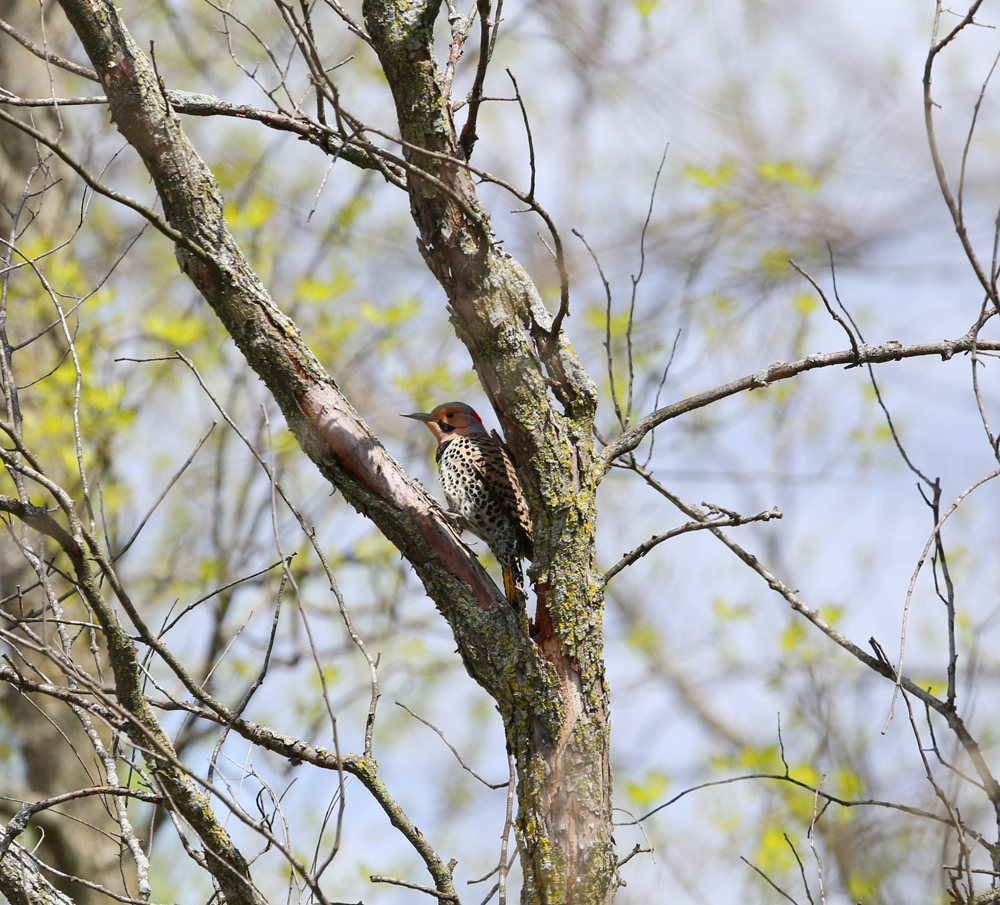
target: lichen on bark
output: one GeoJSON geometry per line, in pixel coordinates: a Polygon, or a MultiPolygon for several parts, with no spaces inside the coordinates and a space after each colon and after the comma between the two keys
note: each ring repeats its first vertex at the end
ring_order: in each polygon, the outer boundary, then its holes
{"type": "Polygon", "coordinates": [[[401,136],[412,145],[453,156],[449,162],[407,146],[406,157],[449,187],[448,193],[432,191],[418,175],[409,177],[410,201],[422,254],[446,292],[452,323],[466,347],[521,466],[536,525],[536,556],[531,571],[539,595],[535,643],[516,672],[521,680],[510,699],[498,701],[518,768],[518,831],[524,878],[522,902],[583,903],[611,901],[616,887],[611,829],[611,787],[607,685],[604,680],[602,627],[603,599],[594,559],[595,496],[599,473],[594,466],[592,431],[597,394],[563,334],[553,339],[548,336],[553,320],[523,268],[496,243],[467,168],[462,166],[460,145],[434,62],[432,24],[440,4],[366,0],[363,11],[373,44],[392,87],[401,136]]]}

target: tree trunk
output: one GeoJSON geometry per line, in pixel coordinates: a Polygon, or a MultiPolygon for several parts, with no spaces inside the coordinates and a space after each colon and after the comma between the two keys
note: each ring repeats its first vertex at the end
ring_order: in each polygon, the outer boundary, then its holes
{"type": "Polygon", "coordinates": [[[365,0],[365,20],[392,90],[407,160],[452,190],[446,193],[420,175],[408,170],[409,196],[423,256],[447,294],[454,325],[501,420],[525,477],[536,518],[536,559],[532,569],[539,601],[532,668],[501,704],[509,745],[518,763],[518,827],[525,881],[522,902],[610,902],[615,891],[611,820],[608,703],[602,660],[602,596],[594,562],[595,490],[592,437],[596,392],[562,335],[548,342],[553,320],[523,269],[495,242],[486,213],[478,202],[442,86],[442,75],[434,60],[432,32],[439,2],[400,4],[378,0],[365,0]],[[547,386],[552,386],[561,406],[551,405],[547,386]],[[419,147],[451,159],[420,154],[419,147]]]}

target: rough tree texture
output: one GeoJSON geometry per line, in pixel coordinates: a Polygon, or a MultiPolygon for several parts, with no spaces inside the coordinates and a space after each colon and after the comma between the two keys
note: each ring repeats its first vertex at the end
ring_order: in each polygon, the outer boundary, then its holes
{"type": "MultiPolygon", "coordinates": [[[[503,422],[507,438],[525,469],[537,510],[534,573],[538,589],[541,669],[510,703],[501,702],[511,747],[518,760],[519,816],[526,901],[597,903],[614,896],[607,695],[603,677],[601,600],[594,563],[595,482],[591,434],[596,392],[561,335],[552,349],[545,341],[552,321],[525,271],[493,240],[486,215],[477,201],[469,174],[461,165],[407,150],[407,158],[453,190],[447,195],[419,176],[409,175],[410,202],[425,260],[446,291],[456,329],[469,350],[482,383],[503,422]],[[550,406],[547,386],[553,386],[563,410],[550,406]],[[457,198],[480,219],[472,224],[457,198]]],[[[462,155],[433,54],[432,29],[440,3],[401,3],[367,0],[363,7],[366,25],[392,89],[402,138],[410,144],[457,159],[462,155]]]]}
{"type": "MultiPolygon", "coordinates": [[[[408,158],[451,189],[452,195],[411,173],[408,188],[422,253],[447,294],[453,320],[521,464],[535,512],[539,631],[534,641],[435,504],[388,455],[307,348],[294,326],[276,307],[227,230],[218,186],[166,104],[150,64],[132,41],[112,4],[101,0],[59,0],[104,85],[114,123],[139,154],[154,181],[169,223],[189,242],[176,248],[179,262],[273,394],[303,449],[352,505],[372,519],[410,561],[453,630],[468,671],[497,701],[518,767],[518,832],[521,844],[525,902],[598,903],[612,900],[616,888],[611,830],[608,704],[602,662],[602,598],[594,560],[594,500],[597,478],[591,439],[596,392],[565,340],[546,341],[552,320],[523,269],[496,244],[467,172],[458,164],[407,151],[408,158]]],[[[431,29],[440,3],[365,2],[366,22],[395,99],[402,138],[420,148],[459,158],[459,146],[433,56],[431,29]]],[[[434,876],[439,893],[454,894],[448,877],[434,876]]]]}
{"type": "Polygon", "coordinates": [[[15,841],[0,859],[0,892],[11,905],[77,905],[76,901],[60,891],[41,874],[33,858],[15,841]]]}

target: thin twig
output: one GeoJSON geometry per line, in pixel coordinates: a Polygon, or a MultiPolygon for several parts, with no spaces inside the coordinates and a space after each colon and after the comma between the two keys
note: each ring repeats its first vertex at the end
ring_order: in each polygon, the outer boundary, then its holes
{"type": "Polygon", "coordinates": [[[859,358],[858,343],[853,332],[842,318],[835,312],[823,290],[810,274],[803,269],[793,259],[788,259],[789,265],[808,281],[818,293],[828,312],[831,316],[846,332],[853,351],[856,358],[859,358]]]}
{"type": "Polygon", "coordinates": [[[960,171],[959,185],[957,193],[957,199],[959,215],[961,216],[963,211],[963,197],[968,156],[979,112],[989,83],[1000,59],[1000,52],[998,52],[981,86],[980,92],[974,107],[965,144],[963,148],[960,171]]]}
{"type": "Polygon", "coordinates": [[[867,363],[870,379],[879,405],[883,412],[892,437],[899,452],[905,463],[912,472],[929,486],[933,488],[935,483],[913,464],[901,442],[888,409],[882,398],[871,363],[867,363]]]}
{"type": "MultiPolygon", "coordinates": [[[[678,329],[673,342],[668,360],[658,385],[654,399],[653,408],[655,410],[659,408],[659,403],[660,397],[675,356],[682,329],[678,329]]],[[[648,466],[652,459],[655,446],[656,435],[655,432],[650,432],[650,444],[644,466],[648,466]]]]}
{"type": "Polygon", "coordinates": [[[935,131],[933,113],[934,102],[931,95],[932,70],[937,55],[958,36],[963,29],[973,22],[982,0],[975,0],[959,23],[943,38],[939,41],[937,37],[942,9],[941,0],[936,0],[936,6],[931,45],[925,63],[923,78],[925,127],[934,168],[940,190],[951,215],[954,226],[970,264],[988,296],[997,306],[998,300],[993,281],[984,273],[967,232],[962,212],[951,190],[939,151],[935,131]]]}
{"type": "Polygon", "coordinates": [[[0,29],[7,34],[37,57],[74,74],[95,82],[100,81],[95,71],[72,62],[61,57],[54,53],[48,52],[18,32],[7,22],[0,20],[0,29]]]}
{"type": "Polygon", "coordinates": [[[626,826],[636,825],[641,823],[690,794],[708,788],[732,784],[745,781],[768,780],[786,782],[814,794],[819,794],[825,801],[845,807],[861,807],[865,806],[880,807],[899,811],[952,826],[951,820],[921,809],[886,801],[872,799],[853,801],[839,798],[824,792],[813,786],[786,774],[769,774],[757,773],[704,782],[688,788],[639,817],[629,821],[616,822],[615,825],[626,826]]]}
{"type": "MultiPolygon", "coordinates": [[[[905,345],[892,340],[873,347],[862,343],[857,352],[850,350],[827,353],[815,353],[795,362],[775,362],[765,368],[720,386],[654,411],[622,432],[600,455],[607,468],[615,460],[636,448],[648,432],[666,421],[739,393],[761,388],[811,370],[840,365],[854,365],[858,363],[883,363],[915,357],[941,356],[942,360],[949,360],[957,353],[969,352],[974,344],[972,332],[958,339],[934,343],[905,345]]],[[[1000,351],[1000,341],[977,340],[979,350],[1000,351]]]]}
{"type": "Polygon", "coordinates": [[[529,154],[530,176],[530,185],[527,197],[534,200],[536,181],[536,167],[534,145],[529,120],[523,99],[521,96],[517,82],[511,70],[507,67],[506,72],[513,85],[515,93],[515,98],[519,106],[524,124],[527,139],[529,154]]]}
{"type": "Polygon", "coordinates": [[[821,776],[813,797],[813,806],[811,820],[807,836],[809,840],[811,850],[817,866],[819,892],[821,905],[825,905],[825,891],[823,875],[823,864],[815,842],[815,828],[818,818],[818,804],[820,792],[820,786],[825,776],[821,776]]]}
{"type": "Polygon", "coordinates": [[[748,860],[748,859],[741,855],[740,859],[756,872],[759,875],[774,889],[794,905],[798,905],[797,901],[778,886],[759,868],[748,860]]]}
{"type": "Polygon", "coordinates": [[[152,515],[177,481],[191,464],[198,453],[218,423],[214,421],[210,428],[197,444],[195,448],[178,470],[172,477],[160,495],[150,508],[133,533],[119,551],[112,556],[112,562],[116,561],[128,551],[152,515]]]}
{"type": "Polygon", "coordinates": [[[475,778],[489,788],[494,790],[507,787],[510,781],[495,784],[489,782],[482,777],[472,768],[466,763],[457,750],[448,740],[442,731],[431,723],[415,713],[403,703],[396,701],[396,705],[402,708],[414,718],[435,732],[442,740],[453,754],[463,768],[475,778]]]}
{"type": "Polygon", "coordinates": [[[711,518],[710,520],[690,522],[654,537],[635,548],[604,573],[602,580],[604,584],[628,566],[633,564],[661,543],[674,537],[694,531],[715,528],[740,526],[754,522],[768,521],[782,518],[782,513],[774,506],[772,509],[749,516],[734,515],[727,518],[711,518]]]}
{"type": "Polygon", "coordinates": [[[513,822],[513,804],[515,796],[515,783],[516,777],[515,758],[513,753],[508,753],[509,777],[508,788],[506,800],[505,821],[502,833],[498,883],[499,905],[506,905],[507,881],[507,858],[508,842],[513,822]]]}
{"type": "Polygon", "coordinates": [[[811,905],[814,905],[814,903],[806,876],[803,863],[793,843],[786,833],[783,833],[784,838],[794,856],[799,868],[801,877],[807,897],[811,905]]]}
{"type": "Polygon", "coordinates": [[[1000,475],[1000,467],[979,479],[962,491],[942,517],[938,520],[923,550],[912,575],[905,599],[901,630],[899,659],[895,668],[896,680],[893,697],[888,716],[882,730],[883,735],[887,731],[889,722],[891,721],[897,697],[902,690],[902,672],[909,611],[916,582],[929,552],[943,525],[966,497],[980,486],[1000,475]]]}
{"type": "Polygon", "coordinates": [[[624,858],[617,862],[617,867],[619,868],[623,866],[638,854],[645,853],[651,853],[653,849],[649,848],[645,849],[641,847],[641,843],[636,843],[632,851],[624,858]]]}
{"type": "MultiPolygon", "coordinates": [[[[317,555],[327,577],[349,635],[367,662],[372,690],[365,732],[365,756],[370,757],[377,703],[380,696],[376,663],[353,625],[350,614],[328,561],[316,537],[315,530],[307,524],[304,518],[279,483],[275,481],[274,488],[299,524],[317,555]]],[[[211,392],[194,363],[179,351],[165,360],[178,360],[183,362],[192,372],[206,394],[229,425],[256,459],[270,480],[274,480],[270,467],[246,436],[242,432],[211,392]]]]}
{"type": "MultiPolygon", "coordinates": [[[[971,352],[972,381],[974,394],[982,423],[993,455],[1000,461],[1000,437],[995,438],[984,406],[979,386],[978,371],[978,357],[979,350],[978,335],[979,331],[988,318],[986,307],[988,300],[984,298],[978,323],[973,329],[973,340],[971,352]]],[[[1000,240],[1000,225],[997,229],[998,240],[1000,240]]],[[[1000,214],[997,221],[1000,222],[1000,214]]]]}
{"type": "MultiPolygon", "coordinates": [[[[900,681],[903,689],[932,708],[943,716],[971,759],[991,801],[1000,805],[1000,783],[994,778],[978,744],[954,709],[937,697],[908,678],[901,678],[883,654],[872,657],[827,622],[819,612],[806,606],[799,596],[762,564],[758,558],[745,550],[720,529],[710,528],[711,532],[735,554],[742,562],[764,579],[768,586],[786,600],[791,607],[838,645],[872,670],[894,682],[900,681]]],[[[706,520],[707,514],[695,506],[688,504],[654,478],[650,473],[633,462],[629,467],[646,480],[647,484],[692,518],[706,520]]]]}
{"type": "Polygon", "coordinates": [[[605,293],[606,302],[605,325],[605,341],[606,357],[610,388],[610,392],[616,416],[624,432],[626,427],[624,418],[616,389],[613,364],[614,366],[611,338],[611,315],[612,295],[610,286],[599,260],[584,236],[575,229],[571,231],[584,245],[591,257],[599,274],[605,293]]]}
{"type": "Polygon", "coordinates": [[[428,886],[385,876],[373,875],[369,877],[371,882],[376,883],[383,883],[395,885],[419,891],[435,897],[442,900],[453,901],[459,900],[457,894],[451,893],[444,893],[428,886]]]}
{"type": "Polygon", "coordinates": [[[7,113],[0,106],[0,119],[28,135],[51,150],[79,176],[94,191],[137,212],[159,231],[175,243],[185,248],[200,259],[209,263],[214,263],[214,258],[191,239],[173,228],[152,210],[124,195],[109,188],[98,180],[58,144],[28,124],[7,113]]]}
{"type": "Polygon", "coordinates": [[[254,572],[235,579],[215,589],[187,606],[160,630],[160,638],[169,631],[189,612],[205,602],[233,587],[267,573],[281,564],[281,559],[254,572]]]}
{"type": "Polygon", "coordinates": [[[467,118],[460,135],[459,142],[466,160],[470,159],[478,136],[476,132],[478,115],[483,97],[483,87],[487,68],[490,61],[490,0],[475,0],[480,21],[480,53],[473,85],[469,95],[467,118]]]}
{"type": "Polygon", "coordinates": [[[667,152],[669,148],[669,143],[665,148],[654,179],[647,212],[640,235],[640,266],[638,274],[631,277],[632,286],[626,335],[628,371],[628,390],[625,411],[625,423],[631,419],[634,379],[633,364],[632,332],[637,291],[640,282],[644,274],[646,257],[645,248],[646,235],[651,220],[658,183],[664,166],[667,152]]]}

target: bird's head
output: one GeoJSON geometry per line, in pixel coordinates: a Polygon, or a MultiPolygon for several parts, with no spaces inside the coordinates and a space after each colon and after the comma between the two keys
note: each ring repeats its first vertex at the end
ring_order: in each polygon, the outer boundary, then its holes
{"type": "Polygon", "coordinates": [[[439,443],[446,443],[458,437],[487,432],[480,417],[469,405],[461,402],[448,402],[438,406],[429,413],[416,413],[402,414],[402,417],[423,421],[439,443]]]}

